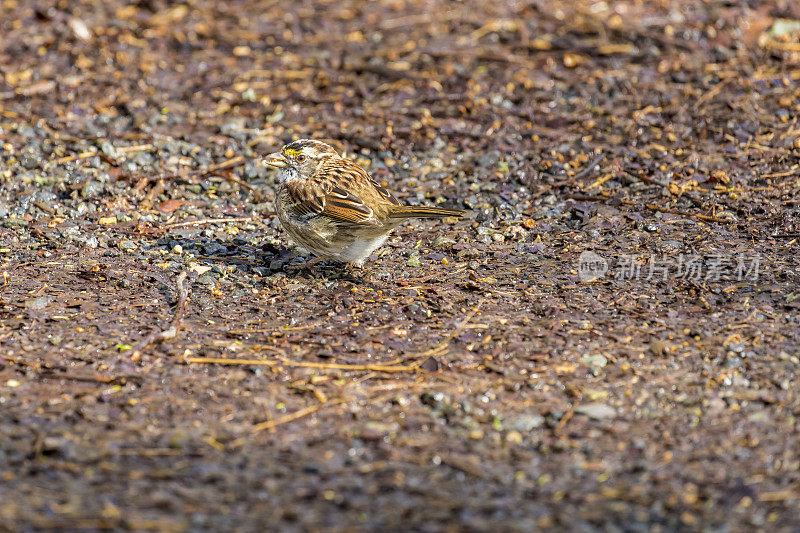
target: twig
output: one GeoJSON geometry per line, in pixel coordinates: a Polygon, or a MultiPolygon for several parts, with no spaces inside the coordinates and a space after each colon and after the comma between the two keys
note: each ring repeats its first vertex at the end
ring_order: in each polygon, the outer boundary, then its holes
{"type": "Polygon", "coordinates": [[[184,361],[191,364],[211,364],[234,365],[259,365],[274,366],[278,364],[278,363],[274,361],[251,359],[241,359],[215,358],[192,357],[194,358],[186,358],[184,361]]]}
{"type": "Polygon", "coordinates": [[[234,365],[256,365],[275,366],[279,364],[291,367],[300,367],[324,369],[345,370],[367,370],[377,372],[412,372],[418,370],[417,365],[400,366],[382,365],[378,364],[374,365],[357,365],[333,363],[322,363],[299,361],[293,361],[282,358],[279,359],[280,362],[268,360],[246,359],[210,358],[195,357],[185,359],[186,362],[192,364],[211,364],[234,365]]]}
{"type": "Polygon", "coordinates": [[[10,354],[1,356],[2,360],[7,361],[14,364],[30,368],[34,370],[39,370],[43,368],[50,369],[50,366],[46,363],[39,362],[35,361],[28,361],[14,356],[10,354]]]}
{"type": "Polygon", "coordinates": [[[614,178],[616,176],[612,173],[610,173],[603,176],[602,176],[596,180],[591,184],[583,190],[587,190],[594,188],[594,187],[598,187],[604,183],[614,178]]]}
{"type": "Polygon", "coordinates": [[[375,65],[367,63],[360,63],[353,65],[343,65],[344,69],[354,72],[358,74],[369,73],[373,74],[391,81],[403,80],[416,81],[422,81],[421,77],[409,71],[399,70],[380,65],[375,65]]]}
{"type": "Polygon", "coordinates": [[[481,479],[487,478],[487,474],[481,468],[478,464],[474,464],[466,458],[453,454],[444,454],[440,458],[442,463],[468,474],[481,479]]]}
{"type": "Polygon", "coordinates": [[[164,190],[165,186],[163,180],[159,180],[153,188],[148,192],[140,203],[140,207],[144,209],[148,209],[153,205],[153,200],[156,196],[161,194],[164,190]]]}
{"type": "Polygon", "coordinates": [[[568,199],[584,202],[601,202],[611,200],[610,196],[596,195],[572,194],[565,197],[568,199]]]}
{"type": "Polygon", "coordinates": [[[641,181],[648,184],[655,185],[662,187],[666,185],[652,178],[646,176],[640,175],[635,175],[625,171],[621,171],[620,173],[630,178],[641,181]]]}
{"type": "Polygon", "coordinates": [[[351,370],[365,370],[381,372],[405,372],[418,370],[417,365],[400,366],[380,365],[356,365],[333,363],[322,363],[294,361],[280,358],[281,362],[287,366],[302,367],[324,369],[351,370]]]}
{"type": "Polygon", "coordinates": [[[261,201],[262,196],[260,192],[255,188],[253,186],[234,176],[233,172],[229,170],[225,170],[225,171],[218,174],[227,181],[238,184],[240,186],[248,190],[252,193],[254,198],[257,202],[261,201]]]}
{"type": "MultiPolygon", "coordinates": [[[[205,169],[195,171],[188,173],[178,173],[144,177],[140,178],[149,182],[163,180],[183,179],[189,181],[211,174],[239,166],[244,164],[246,160],[243,156],[237,156],[218,164],[212,165],[205,169]]],[[[134,177],[129,175],[127,176],[121,176],[118,179],[134,177]]]]}
{"type": "Polygon", "coordinates": [[[155,148],[153,144],[148,143],[146,144],[120,147],[115,150],[124,153],[143,151],[151,150],[155,148]]]}
{"type": "Polygon", "coordinates": [[[770,49],[777,49],[783,51],[800,52],[800,43],[788,42],[781,42],[774,39],[768,39],[765,44],[765,48],[770,49]]]}
{"type": "Polygon", "coordinates": [[[184,451],[178,449],[170,448],[124,448],[119,450],[119,454],[125,456],[159,457],[162,456],[176,456],[183,455],[184,451]]]}
{"type": "Polygon", "coordinates": [[[430,356],[443,354],[448,348],[450,341],[458,335],[466,327],[468,323],[480,310],[485,301],[484,297],[446,337],[431,349],[411,354],[397,360],[397,362],[419,359],[412,364],[402,365],[389,363],[385,364],[358,365],[334,363],[323,363],[300,361],[294,361],[283,358],[277,358],[281,363],[271,360],[243,359],[211,358],[196,357],[184,359],[187,363],[192,364],[252,365],[261,365],[273,367],[279,364],[290,367],[298,367],[339,370],[383,372],[417,372],[422,362],[430,356]]]}
{"type": "MultiPolygon", "coordinates": [[[[321,324],[312,324],[310,325],[287,327],[276,327],[253,329],[230,330],[226,331],[226,335],[243,335],[257,333],[281,333],[289,331],[298,331],[311,329],[320,325],[321,324]]],[[[390,325],[383,327],[392,327],[390,325]]]]}
{"type": "Polygon", "coordinates": [[[40,202],[36,201],[35,200],[32,204],[42,210],[52,215],[56,215],[56,211],[48,206],[40,202]]]}
{"type": "Polygon", "coordinates": [[[570,184],[576,185],[577,180],[582,178],[589,174],[605,157],[603,154],[599,155],[582,170],[578,174],[555,181],[554,183],[546,184],[538,191],[532,194],[531,199],[536,199],[550,192],[555,188],[559,188],[565,185],[570,184]]]}
{"type": "Polygon", "coordinates": [[[590,173],[595,167],[605,159],[605,155],[600,154],[591,161],[584,169],[571,178],[574,180],[578,180],[584,177],[590,173]]]}
{"type": "MultiPolygon", "coordinates": [[[[103,157],[102,152],[88,152],[83,152],[69,156],[62,157],[54,161],[58,164],[66,163],[71,161],[89,158],[95,156],[103,157]]],[[[153,145],[148,143],[148,144],[120,147],[116,149],[118,152],[127,153],[139,151],[151,150],[155,148],[153,145]]]]}
{"type": "Polygon", "coordinates": [[[130,381],[134,381],[138,383],[143,382],[143,377],[135,374],[129,374],[117,376],[112,376],[108,377],[99,375],[91,376],[84,376],[72,374],[60,374],[51,369],[46,369],[40,372],[40,377],[48,379],[61,379],[82,382],[88,382],[110,384],[125,384],[130,381]]]}
{"type": "Polygon", "coordinates": [[[704,104],[712,99],[719,94],[726,85],[731,82],[734,78],[727,78],[722,80],[709,90],[701,95],[695,103],[693,107],[696,111],[704,104]]]}
{"type": "Polygon", "coordinates": [[[61,157],[55,161],[58,164],[60,164],[77,160],[84,159],[98,155],[98,152],[84,152],[70,156],[61,157]]]}
{"type": "Polygon", "coordinates": [[[313,413],[325,407],[339,404],[345,401],[341,399],[338,399],[327,402],[314,405],[288,414],[273,420],[270,420],[254,425],[251,431],[255,433],[265,430],[272,429],[280,425],[300,419],[313,413]]]}
{"type": "Polygon", "coordinates": [[[647,208],[653,211],[699,219],[705,221],[721,223],[730,223],[733,221],[730,220],[708,215],[696,214],[690,212],[673,209],[665,208],[647,203],[646,208],[647,208]]]}
{"type": "Polygon", "coordinates": [[[573,417],[574,413],[574,407],[570,407],[568,411],[563,415],[556,425],[553,430],[554,434],[559,435],[569,420],[573,417]]]}
{"type": "Polygon", "coordinates": [[[128,351],[125,355],[129,355],[135,360],[139,358],[142,350],[152,343],[168,340],[175,338],[181,326],[181,321],[185,312],[188,296],[189,288],[184,283],[187,276],[187,271],[182,271],[178,276],[176,280],[176,285],[179,297],[170,326],[165,330],[156,330],[152,332],[138,343],[135,347],[128,351]]]}
{"type": "Polygon", "coordinates": [[[243,222],[252,220],[256,217],[249,217],[228,218],[214,219],[203,219],[191,221],[169,224],[163,227],[164,230],[182,227],[195,226],[217,223],[228,223],[243,222]]]}
{"type": "Polygon", "coordinates": [[[781,502],[787,500],[795,500],[800,499],[800,493],[794,491],[790,488],[781,490],[761,493],[758,497],[759,501],[766,502],[781,502]]]}
{"type": "Polygon", "coordinates": [[[761,178],[777,178],[788,177],[792,176],[796,174],[800,174],[800,167],[796,167],[792,169],[787,171],[773,173],[769,173],[760,175],[761,178]]]}
{"type": "Polygon", "coordinates": [[[402,359],[406,361],[410,359],[418,359],[418,361],[409,366],[417,368],[422,363],[422,359],[436,355],[440,355],[448,349],[450,341],[462,332],[469,322],[480,310],[486,299],[482,298],[475,307],[470,311],[456,328],[434,347],[426,351],[410,354],[402,359]]]}

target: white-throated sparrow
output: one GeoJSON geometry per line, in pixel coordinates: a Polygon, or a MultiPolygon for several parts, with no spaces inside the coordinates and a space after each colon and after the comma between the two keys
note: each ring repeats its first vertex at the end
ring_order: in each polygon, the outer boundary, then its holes
{"type": "Polygon", "coordinates": [[[425,206],[404,206],[383,187],[370,178],[367,172],[357,164],[339,155],[332,147],[321,141],[304,139],[289,143],[278,152],[269,155],[263,161],[265,165],[279,169],[279,188],[276,201],[277,215],[283,227],[295,241],[323,259],[328,258],[360,266],[373,251],[383,244],[392,230],[404,220],[410,218],[441,218],[462,216],[464,211],[425,206]]]}

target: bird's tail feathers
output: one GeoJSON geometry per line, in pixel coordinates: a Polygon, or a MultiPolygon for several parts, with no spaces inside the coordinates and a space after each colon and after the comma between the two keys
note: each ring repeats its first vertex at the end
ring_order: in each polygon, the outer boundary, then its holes
{"type": "Polygon", "coordinates": [[[389,216],[392,218],[398,218],[402,219],[409,218],[431,218],[436,219],[452,217],[460,217],[464,215],[464,210],[453,209],[449,209],[427,206],[393,206],[390,211],[389,216]]]}

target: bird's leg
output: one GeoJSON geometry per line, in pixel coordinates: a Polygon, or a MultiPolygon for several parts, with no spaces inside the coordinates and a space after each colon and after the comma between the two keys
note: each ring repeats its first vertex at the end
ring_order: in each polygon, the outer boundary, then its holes
{"type": "Polygon", "coordinates": [[[296,273],[300,271],[307,270],[311,270],[311,268],[320,262],[324,260],[324,257],[317,256],[312,259],[298,265],[287,265],[286,270],[291,273],[296,273]]]}
{"type": "Polygon", "coordinates": [[[360,278],[363,274],[363,268],[362,264],[353,262],[346,262],[344,265],[344,273],[352,277],[356,278],[360,278]]]}

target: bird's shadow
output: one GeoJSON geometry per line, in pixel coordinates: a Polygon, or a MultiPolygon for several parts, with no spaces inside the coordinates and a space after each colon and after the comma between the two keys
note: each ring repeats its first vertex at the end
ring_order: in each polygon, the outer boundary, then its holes
{"type": "Polygon", "coordinates": [[[211,238],[191,238],[170,236],[160,239],[155,244],[155,248],[175,253],[177,246],[184,253],[191,253],[196,258],[196,262],[208,266],[222,265],[233,266],[246,273],[252,273],[262,277],[268,277],[282,272],[287,278],[296,278],[311,277],[328,280],[347,281],[358,284],[366,281],[361,273],[347,270],[345,264],[337,261],[327,260],[305,267],[314,256],[305,256],[292,249],[270,243],[266,243],[260,246],[234,239],[229,241],[211,238]]]}

